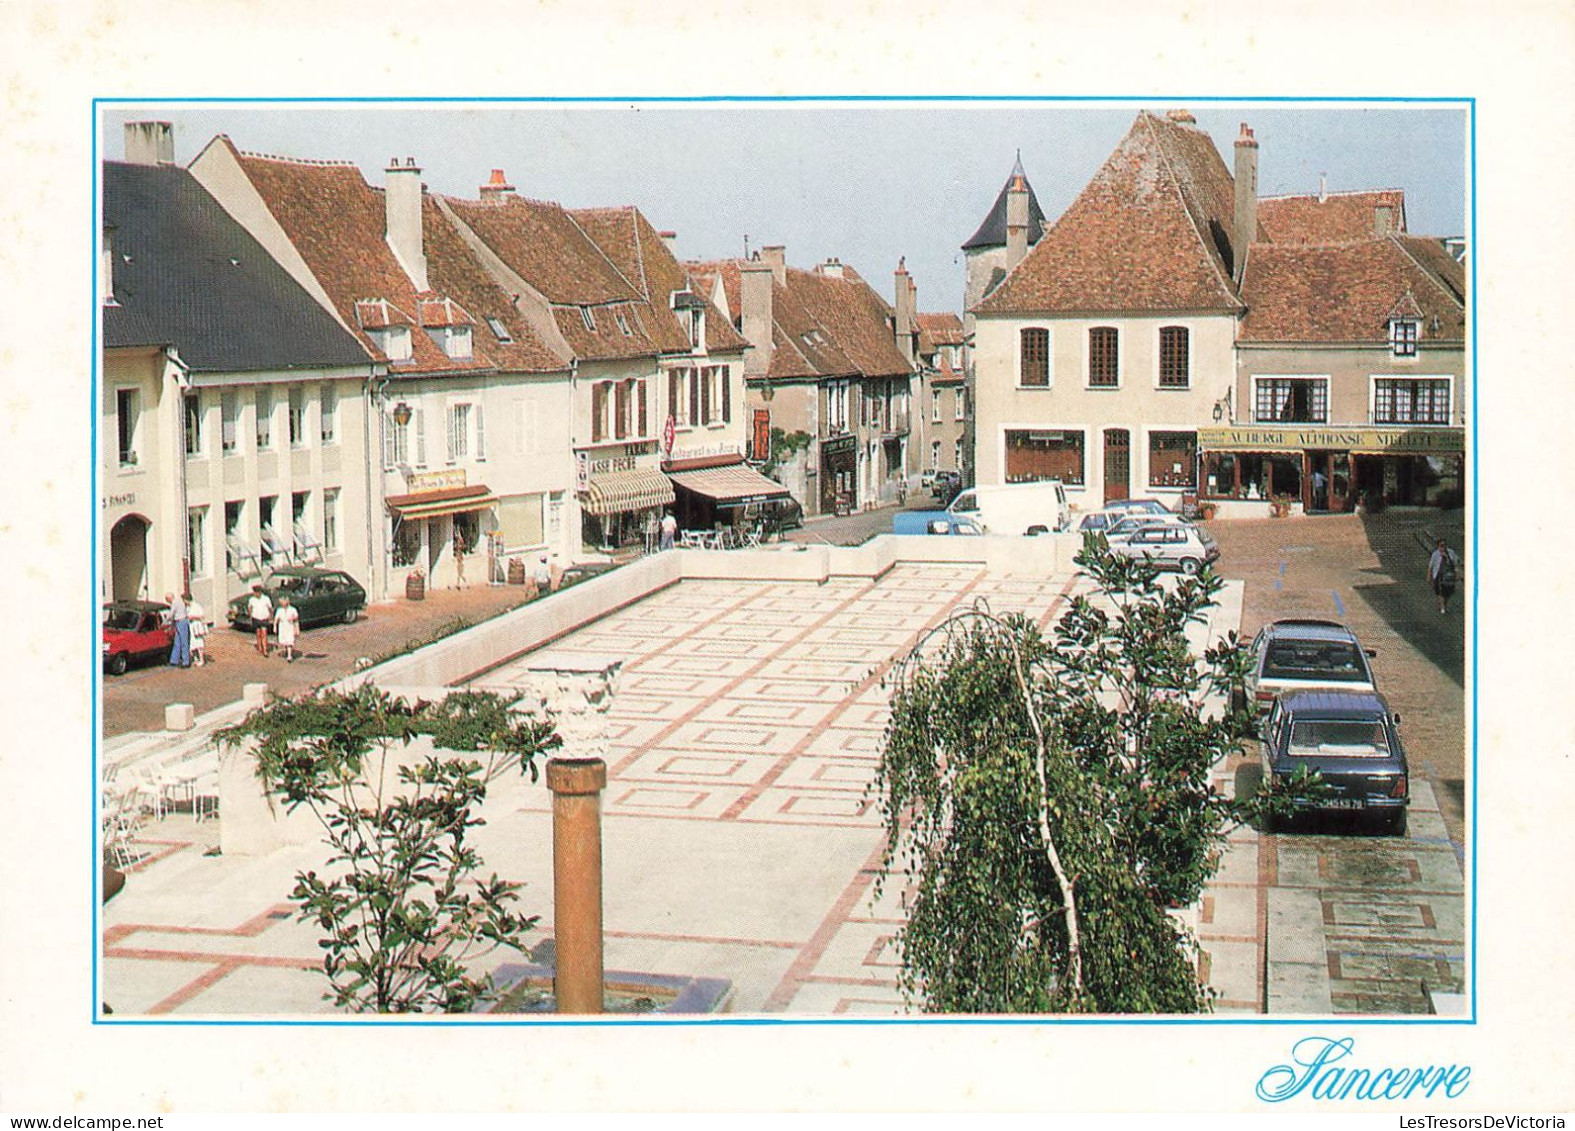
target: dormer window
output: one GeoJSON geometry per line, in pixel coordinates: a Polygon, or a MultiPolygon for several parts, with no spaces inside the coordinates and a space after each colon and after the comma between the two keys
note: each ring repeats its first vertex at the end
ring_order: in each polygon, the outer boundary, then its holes
{"type": "Polygon", "coordinates": [[[1413,357],[1417,355],[1420,324],[1419,320],[1408,318],[1397,318],[1389,322],[1389,335],[1390,345],[1393,355],[1397,357],[1413,357]]]}
{"type": "Polygon", "coordinates": [[[583,306],[579,308],[584,328],[589,332],[594,334],[597,330],[597,326],[594,311],[589,307],[583,306]]]}
{"type": "Polygon", "coordinates": [[[374,343],[390,362],[410,360],[413,355],[409,328],[405,326],[390,326],[367,331],[374,343]]]}
{"type": "Polygon", "coordinates": [[[514,340],[500,319],[489,315],[486,319],[488,325],[498,342],[502,344],[509,344],[514,340]]]}
{"type": "Polygon", "coordinates": [[[624,336],[632,336],[632,331],[628,320],[625,314],[622,310],[615,310],[614,313],[615,320],[619,329],[624,336]]]}
{"type": "Polygon", "coordinates": [[[432,328],[429,332],[434,340],[443,350],[445,355],[453,359],[470,359],[473,355],[473,342],[470,326],[458,325],[432,328]]]}

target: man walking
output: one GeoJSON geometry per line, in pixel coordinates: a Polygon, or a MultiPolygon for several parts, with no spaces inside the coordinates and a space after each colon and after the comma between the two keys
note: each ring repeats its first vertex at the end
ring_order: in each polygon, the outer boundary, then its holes
{"type": "Polygon", "coordinates": [[[182,595],[167,593],[164,598],[170,609],[170,618],[174,633],[174,639],[169,659],[169,665],[187,668],[191,665],[190,628],[188,609],[182,595]]]}
{"type": "Polygon", "coordinates": [[[1439,615],[1446,614],[1449,598],[1455,593],[1459,564],[1459,560],[1456,554],[1448,548],[1444,539],[1438,539],[1428,564],[1428,577],[1432,590],[1437,598],[1439,615]]]}
{"type": "Polygon", "coordinates": [[[255,649],[266,659],[269,654],[269,628],[273,619],[273,608],[271,602],[260,583],[253,583],[252,592],[247,604],[248,616],[255,630],[255,649]]]}
{"type": "Polygon", "coordinates": [[[666,511],[660,523],[660,537],[659,548],[663,551],[670,550],[674,548],[678,526],[677,521],[671,511],[666,511]]]}

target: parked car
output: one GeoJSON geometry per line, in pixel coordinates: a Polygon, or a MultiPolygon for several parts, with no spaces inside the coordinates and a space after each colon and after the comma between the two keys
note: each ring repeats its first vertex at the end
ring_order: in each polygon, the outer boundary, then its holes
{"type": "Polygon", "coordinates": [[[174,630],[168,619],[169,607],[162,603],[134,600],[123,600],[105,603],[101,632],[103,665],[113,675],[123,675],[134,660],[167,659],[174,641],[174,630]]]}
{"type": "Polygon", "coordinates": [[[920,484],[921,490],[932,490],[933,488],[935,479],[938,473],[938,469],[934,468],[926,468],[921,471],[920,484]]]}
{"type": "MultiPolygon", "coordinates": [[[[288,567],[275,570],[263,583],[263,589],[276,607],[281,595],[289,595],[290,603],[298,610],[301,627],[337,621],[352,624],[368,601],[363,587],[345,572],[314,567],[288,567]]],[[[243,594],[228,603],[228,621],[233,628],[250,631],[255,628],[247,609],[250,594],[243,594]]]]}
{"type": "Polygon", "coordinates": [[[803,507],[797,500],[791,497],[784,497],[752,505],[744,510],[744,523],[749,526],[759,523],[763,532],[768,535],[791,529],[801,528],[803,524],[803,507]]]}
{"type": "Polygon", "coordinates": [[[1216,561],[1220,555],[1219,547],[1210,533],[1200,527],[1180,523],[1146,526],[1117,541],[1111,541],[1109,547],[1112,553],[1143,560],[1163,568],[1175,568],[1188,575],[1197,574],[1204,565],[1216,561]]]}
{"type": "Polygon", "coordinates": [[[1377,653],[1364,648],[1352,630],[1336,622],[1314,619],[1282,619],[1265,626],[1250,644],[1251,664],[1245,683],[1245,701],[1253,703],[1259,716],[1266,715],[1278,696],[1299,689],[1316,689],[1373,692],[1377,688],[1367,659],[1377,653]]]}
{"type": "Polygon", "coordinates": [[[1139,515],[1146,514],[1166,516],[1175,513],[1158,500],[1145,498],[1138,499],[1128,498],[1107,502],[1102,509],[1108,513],[1123,515],[1139,515]]]}
{"type": "Polygon", "coordinates": [[[944,506],[950,503],[953,498],[961,491],[962,487],[960,472],[953,470],[936,470],[929,486],[932,496],[944,506]]]}
{"type": "Polygon", "coordinates": [[[1185,520],[1178,515],[1167,512],[1156,514],[1148,513],[1130,514],[1119,518],[1105,530],[1106,539],[1113,544],[1128,539],[1140,530],[1161,526],[1173,526],[1188,525],[1185,520]]]}
{"type": "Polygon", "coordinates": [[[1071,522],[1071,512],[1063,484],[1055,479],[1023,483],[975,486],[959,492],[947,509],[955,516],[971,520],[986,534],[1035,536],[1068,529],[1071,522]]]}
{"type": "Polygon", "coordinates": [[[1381,695],[1369,690],[1297,690],[1279,697],[1262,732],[1261,748],[1265,781],[1288,779],[1301,770],[1316,771],[1326,787],[1319,796],[1296,802],[1297,812],[1350,812],[1379,819],[1390,833],[1403,833],[1406,829],[1409,778],[1406,757],[1397,729],[1399,721],[1381,695]]]}
{"type": "Polygon", "coordinates": [[[977,536],[983,533],[972,520],[956,517],[946,510],[899,511],[894,515],[893,532],[899,535],[968,535],[977,536]]]}

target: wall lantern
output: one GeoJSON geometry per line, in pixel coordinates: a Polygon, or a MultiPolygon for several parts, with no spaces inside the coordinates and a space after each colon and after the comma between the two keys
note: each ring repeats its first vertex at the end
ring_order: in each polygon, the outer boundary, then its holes
{"type": "Polygon", "coordinates": [[[402,428],[408,425],[413,415],[412,410],[406,402],[402,401],[394,408],[392,415],[395,422],[398,426],[402,428]]]}
{"type": "Polygon", "coordinates": [[[1232,400],[1233,390],[1228,389],[1223,397],[1214,403],[1212,411],[1212,418],[1217,423],[1225,419],[1227,415],[1233,416],[1233,405],[1232,400]]]}

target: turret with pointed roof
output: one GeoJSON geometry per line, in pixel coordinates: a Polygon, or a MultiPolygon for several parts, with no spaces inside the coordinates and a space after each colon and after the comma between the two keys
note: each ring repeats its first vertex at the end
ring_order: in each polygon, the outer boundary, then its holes
{"type": "MultiPolygon", "coordinates": [[[[1030,249],[1039,241],[1045,229],[1045,217],[1024,170],[1019,152],[1012,168],[994,202],[976,231],[962,246],[966,259],[966,273],[964,310],[971,310],[1010,270],[1008,246],[1009,199],[1015,184],[1027,191],[1027,245],[1030,249]]],[[[972,318],[969,314],[967,324],[971,331],[972,318]]]]}

